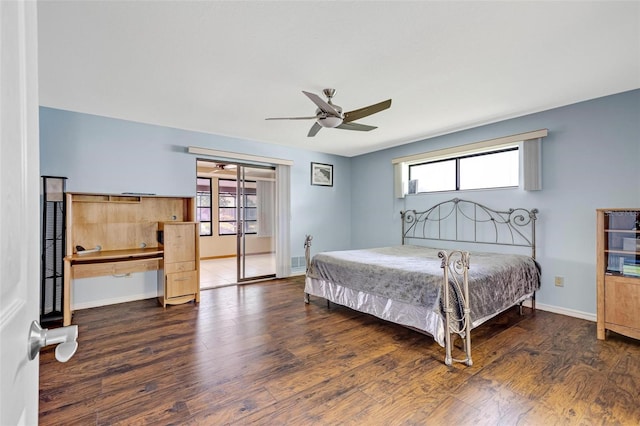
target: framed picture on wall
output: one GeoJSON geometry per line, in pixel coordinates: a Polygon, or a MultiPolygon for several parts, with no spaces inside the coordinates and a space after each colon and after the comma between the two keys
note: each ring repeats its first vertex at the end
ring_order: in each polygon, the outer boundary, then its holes
{"type": "Polygon", "coordinates": [[[311,162],[311,185],[328,186],[333,186],[333,165],[311,162]]]}

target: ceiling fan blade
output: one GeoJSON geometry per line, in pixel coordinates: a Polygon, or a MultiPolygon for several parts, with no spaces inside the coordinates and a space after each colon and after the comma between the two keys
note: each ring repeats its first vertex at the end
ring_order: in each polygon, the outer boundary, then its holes
{"type": "Polygon", "coordinates": [[[311,137],[315,136],[322,127],[321,125],[316,122],[315,122],[310,129],[307,136],[310,137],[311,137]]]}
{"type": "Polygon", "coordinates": [[[375,129],[378,127],[355,123],[347,123],[343,122],[343,123],[335,128],[348,130],[365,131],[370,131],[375,129]]]}
{"type": "Polygon", "coordinates": [[[318,118],[315,116],[311,116],[307,117],[279,117],[265,118],[265,120],[299,120],[314,119],[318,118]]]}
{"type": "Polygon", "coordinates": [[[382,102],[358,109],[351,111],[345,113],[343,122],[346,123],[354,121],[373,114],[389,108],[391,105],[391,99],[382,102]]]}
{"type": "Polygon", "coordinates": [[[313,93],[302,91],[319,109],[327,114],[340,117],[340,113],[331,105],[322,99],[317,95],[313,93]]]}

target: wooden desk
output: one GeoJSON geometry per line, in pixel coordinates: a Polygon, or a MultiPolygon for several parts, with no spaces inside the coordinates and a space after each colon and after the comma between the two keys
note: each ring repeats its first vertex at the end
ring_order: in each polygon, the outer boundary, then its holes
{"type": "Polygon", "coordinates": [[[160,247],[151,248],[103,251],[81,255],[75,254],[64,258],[64,289],[63,326],[71,325],[71,309],[70,302],[72,279],[111,275],[119,276],[137,272],[143,272],[157,270],[162,267],[163,251],[160,247]]]}
{"type": "MultiPolygon", "coordinates": [[[[84,278],[100,276],[120,276],[136,272],[143,272],[163,269],[165,254],[171,259],[176,243],[170,238],[164,240],[164,245],[158,241],[158,231],[162,228],[161,223],[184,223],[195,220],[195,198],[189,197],[117,194],[70,193],[66,193],[66,233],[63,293],[63,322],[65,326],[71,323],[71,287],[73,278],[84,278]],[[77,254],[77,245],[89,249],[100,246],[102,251],[81,254],[77,254]]],[[[198,279],[199,264],[197,231],[195,231],[194,244],[183,250],[190,250],[193,260],[188,265],[184,262],[173,265],[181,269],[168,271],[174,273],[192,270],[192,281],[198,279]]],[[[161,302],[165,307],[167,302],[182,303],[189,300],[199,301],[199,284],[192,294],[175,294],[173,300],[165,301],[163,294],[161,302]]],[[[184,277],[178,277],[177,286],[184,284],[184,277]]],[[[166,280],[167,273],[163,270],[162,279],[166,280]]],[[[197,223],[191,222],[191,227],[197,228],[197,223]]]]}

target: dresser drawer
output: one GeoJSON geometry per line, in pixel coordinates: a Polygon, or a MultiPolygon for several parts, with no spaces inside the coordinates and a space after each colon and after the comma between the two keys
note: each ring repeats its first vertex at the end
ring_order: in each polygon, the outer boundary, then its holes
{"type": "Polygon", "coordinates": [[[169,263],[165,262],[164,267],[167,274],[175,273],[177,272],[181,272],[194,271],[196,268],[196,261],[186,261],[184,262],[175,262],[169,263]]]}
{"type": "Polygon", "coordinates": [[[182,272],[178,272],[167,274],[166,291],[166,297],[169,298],[182,296],[186,295],[195,294],[197,291],[199,283],[197,281],[197,271],[182,272]]]}

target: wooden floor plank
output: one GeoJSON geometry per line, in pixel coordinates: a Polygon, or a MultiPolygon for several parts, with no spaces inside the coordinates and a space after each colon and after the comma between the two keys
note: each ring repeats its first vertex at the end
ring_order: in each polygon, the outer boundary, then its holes
{"type": "Polygon", "coordinates": [[[640,417],[640,342],[611,333],[605,341],[595,339],[595,323],[527,308],[523,317],[513,308],[472,331],[473,367],[457,364],[448,368],[443,362],[444,350],[429,336],[332,304],[329,310],[325,301],[314,297],[309,305],[303,303],[303,277],[202,291],[201,302],[161,308],[154,299],[77,311],[73,320],[79,327],[79,352],[64,365],[55,361],[52,347],[40,353],[40,425],[278,424],[359,425],[392,424],[529,425],[550,424],[637,424],[640,417]]]}

